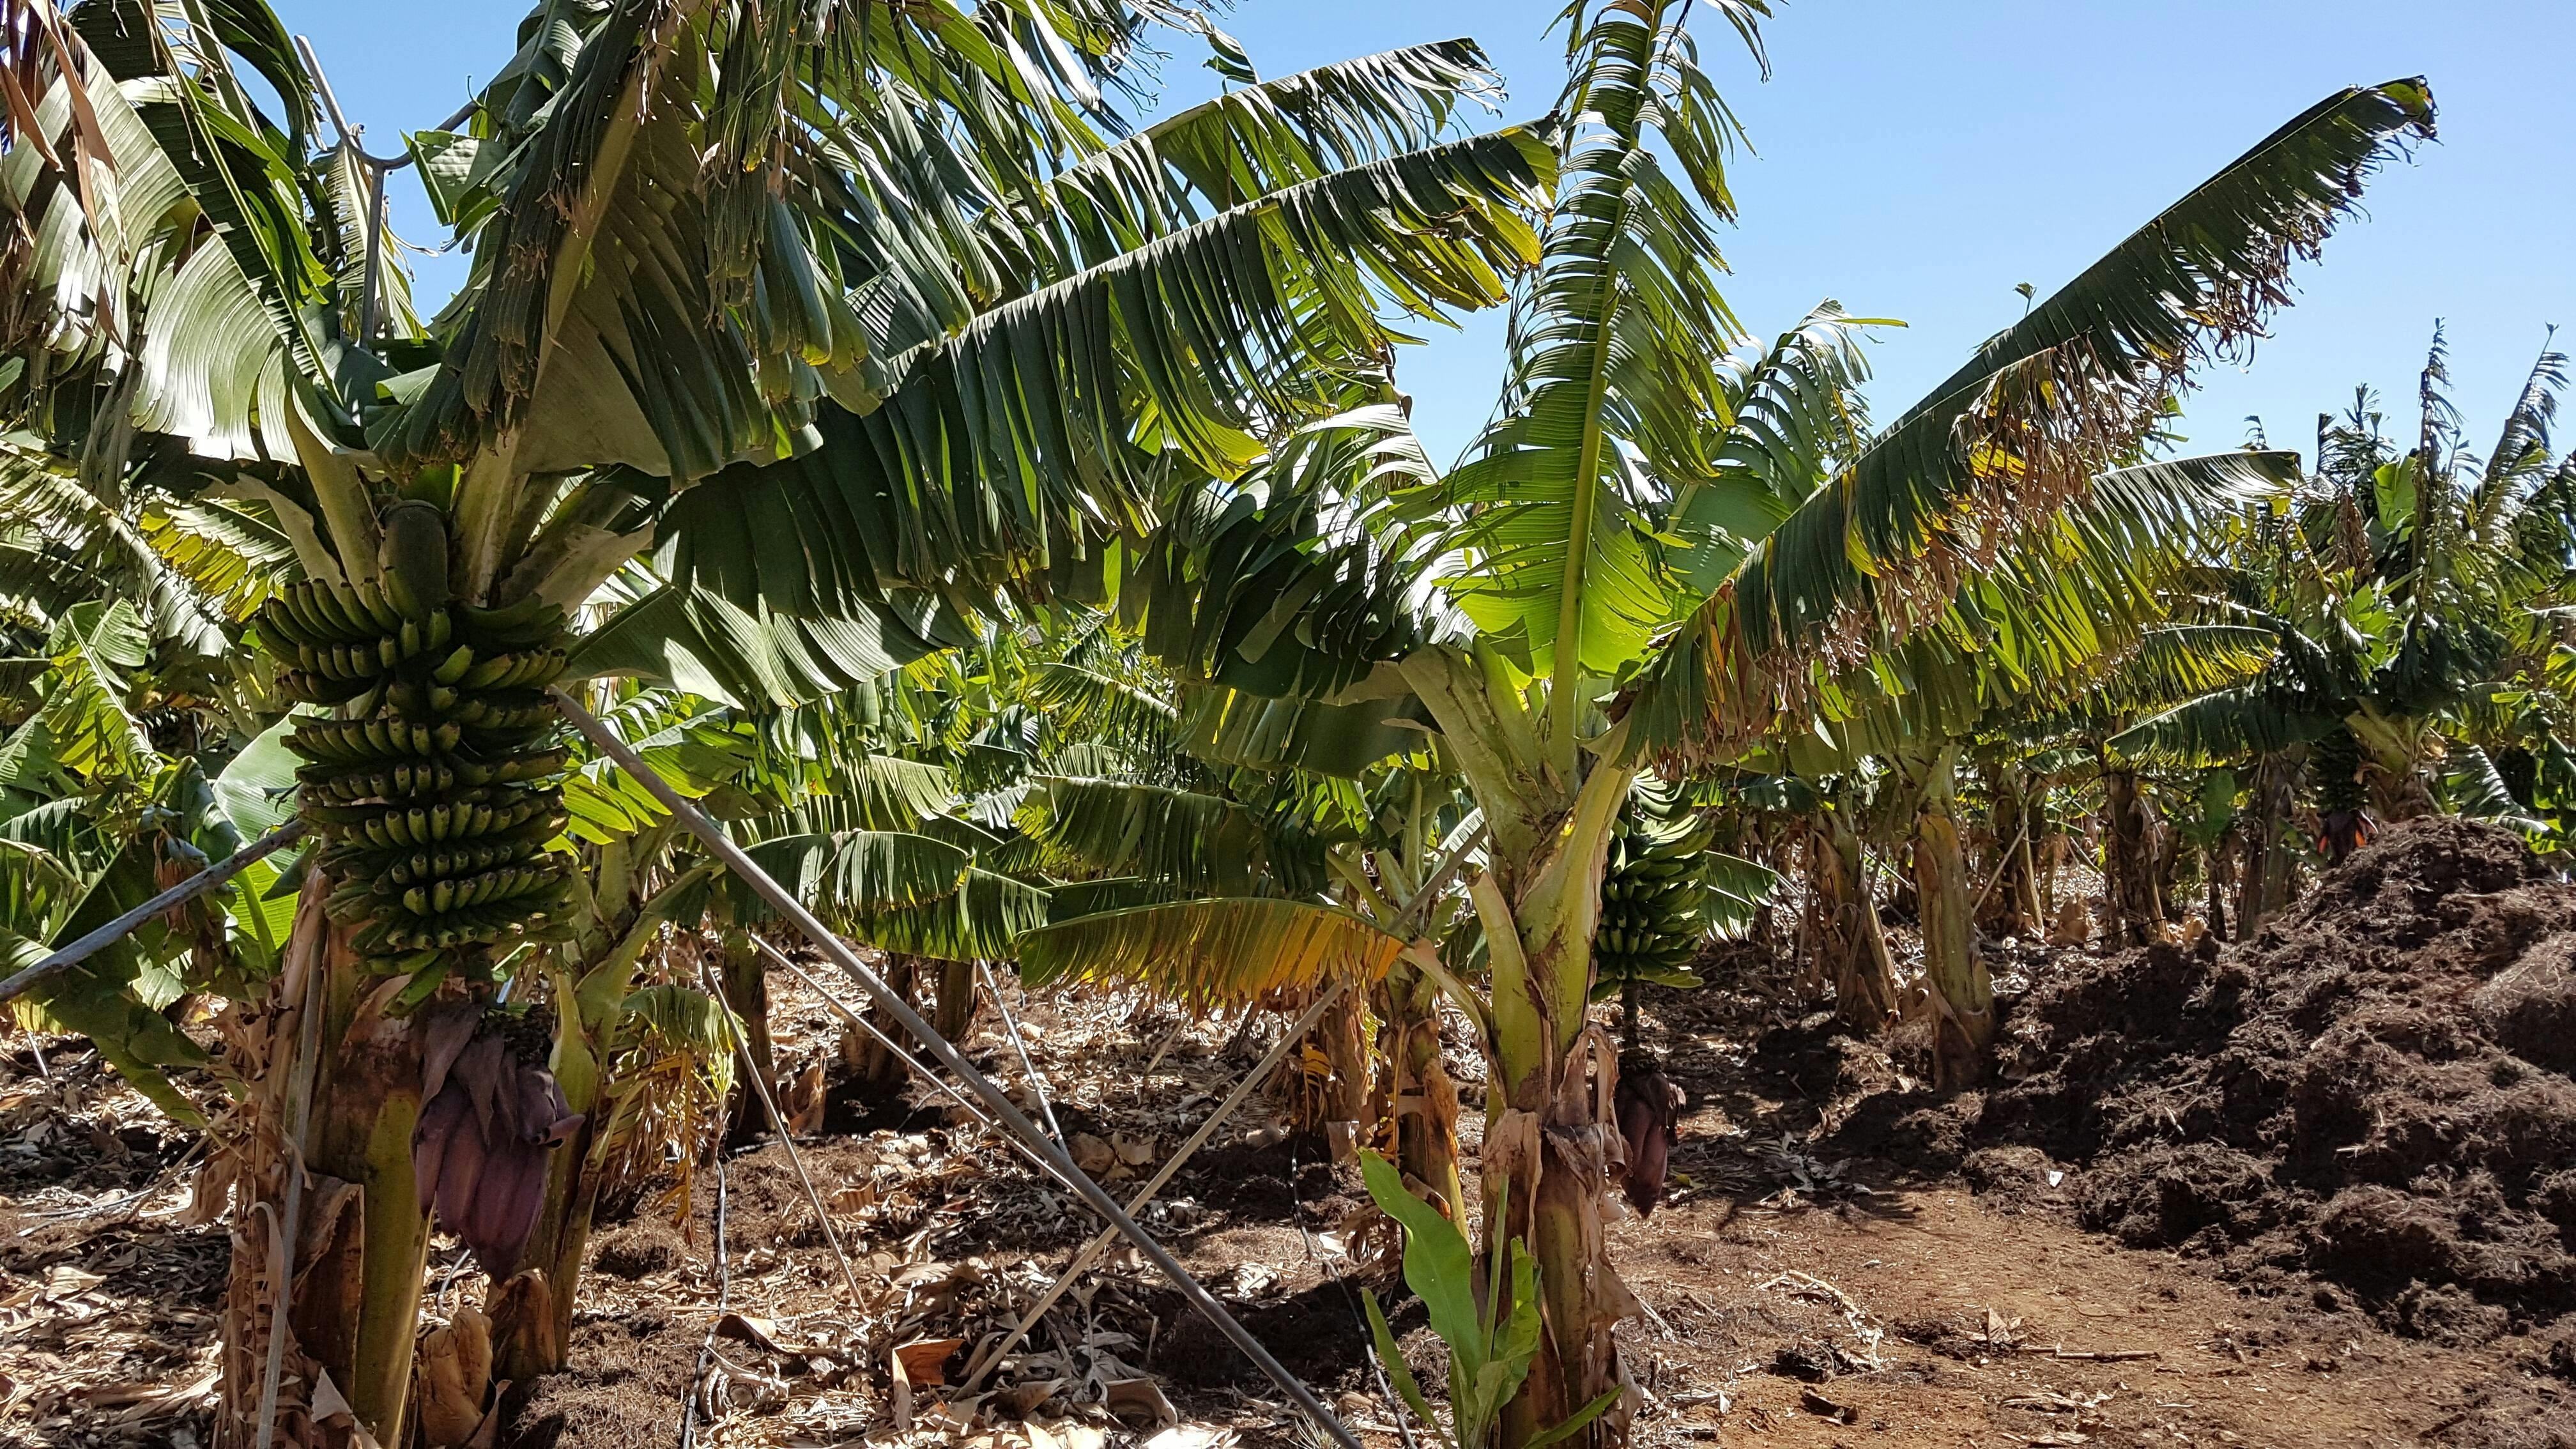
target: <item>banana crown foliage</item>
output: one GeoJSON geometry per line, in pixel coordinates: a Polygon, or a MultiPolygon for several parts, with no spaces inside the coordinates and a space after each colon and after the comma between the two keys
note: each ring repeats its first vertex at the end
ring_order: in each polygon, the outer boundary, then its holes
{"type": "MultiPolygon", "coordinates": [[[[1157,532],[1120,595],[1157,655],[1193,684],[1437,724],[1392,666],[1442,644],[1469,646],[1498,686],[1524,693],[1539,744],[1564,773],[1592,701],[1629,729],[1621,748],[1695,760],[1754,749],[1784,718],[1852,720],[1885,698],[1945,684],[1958,658],[1975,658],[1981,699],[1914,704],[1950,714],[2080,679],[2083,665],[2135,649],[2203,518],[2291,476],[2286,453],[2155,460],[2159,429],[2196,362],[2240,350],[2284,298],[2288,269],[2316,252],[2370,170],[2432,131],[2430,93],[2416,80],[2341,92],[2294,119],[2040,304],[1890,427],[1875,428],[1859,397],[1868,327],[1830,302],[1768,346],[1750,350],[1719,289],[1715,227],[1734,218],[1723,167],[1736,131],[1675,5],[1577,7],[1567,13],[1570,81],[1559,102],[1554,187],[1535,267],[1513,304],[1508,381],[1497,417],[1456,468],[1438,473],[1398,431],[1400,414],[1358,395],[1326,448],[1305,431],[1157,532]]],[[[1730,4],[1721,13],[1753,40],[1763,7],[1730,4]]]]}
{"type": "Polygon", "coordinates": [[[1531,132],[1462,136],[1453,118],[1496,86],[1472,44],[1448,41],[1259,82],[1131,133],[1103,94],[1148,22],[1193,19],[1156,6],[908,6],[900,16],[718,4],[542,4],[521,29],[519,50],[452,129],[410,137],[416,169],[476,270],[453,304],[423,323],[394,297],[349,294],[357,271],[395,288],[403,270],[349,180],[361,167],[350,143],[316,154],[312,83],[264,6],[199,30],[129,0],[89,0],[9,162],[12,207],[38,244],[13,258],[15,384],[38,437],[111,488],[141,481],[293,546],[308,573],[376,575],[369,494],[425,497],[451,511],[460,593],[487,607],[539,592],[570,606],[622,559],[650,546],[699,629],[720,598],[783,634],[801,692],[848,686],[958,637],[956,613],[1081,584],[1117,530],[1148,519],[1168,474],[1234,475],[1282,423],[1329,414],[1336,391],[1380,369],[1391,316],[1493,304],[1535,245],[1521,218],[1552,155],[1531,132]],[[291,115],[263,115],[236,70],[267,77],[291,115]]]}
{"type": "MultiPolygon", "coordinates": [[[[1827,302],[1766,347],[1749,347],[1718,286],[1717,229],[1735,215],[1723,170],[1736,130],[1675,4],[1570,7],[1549,203],[1511,313],[1507,382],[1496,417],[1454,469],[1434,469],[1402,428],[1401,394],[1354,389],[1338,417],[1291,432],[1245,470],[1169,512],[1119,586],[1119,609],[1197,701],[1188,714],[1265,725],[1276,766],[1366,774],[1350,745],[1390,762],[1430,754],[1494,820],[1503,859],[1532,862],[1588,771],[1655,758],[1684,769],[1737,760],[1828,776],[1955,731],[1999,733],[2091,698],[2159,707],[2246,682],[2273,653],[2264,629],[2215,600],[2209,561],[2243,512],[2293,486],[2296,458],[2270,449],[2163,458],[2164,429],[2195,365],[2248,347],[2374,169],[2433,133],[2430,91],[2413,79],[2338,92],[2291,120],[2030,310],[1894,423],[1878,427],[1859,398],[1869,320],[1827,302]]],[[[1759,3],[1715,8],[1758,56],[1759,3]]],[[[1264,758],[1237,742],[1193,734],[1226,758],[1264,758]]],[[[1151,937],[1154,950],[1187,952],[1179,934],[1151,937]]],[[[1136,921],[1179,933],[1171,911],[1136,921]]]]}
{"type": "MultiPolygon", "coordinates": [[[[2290,265],[2315,253],[2372,168],[2433,128],[2432,97],[2419,80],[2342,91],[2289,122],[2030,311],[1845,463],[1698,610],[1622,701],[1645,740],[1661,748],[1703,751],[1726,741],[1732,719],[1757,729],[1868,654],[1887,635],[1941,617],[1966,574],[1986,571],[2013,536],[2011,521],[2044,518],[2108,471],[2137,465],[2193,364],[2243,346],[2279,304],[2290,265]]],[[[2192,468],[2174,465],[2150,487],[2192,482],[2192,468]]]]}

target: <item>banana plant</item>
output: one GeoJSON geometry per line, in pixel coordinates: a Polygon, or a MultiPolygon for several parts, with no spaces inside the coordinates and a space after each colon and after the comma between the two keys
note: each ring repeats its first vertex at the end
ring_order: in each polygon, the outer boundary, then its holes
{"type": "MultiPolygon", "coordinates": [[[[2374,165],[2431,129],[2430,94],[2413,80],[2339,92],[2292,120],[2003,331],[1931,395],[1882,429],[1857,421],[1855,321],[1831,308],[1737,366],[1738,326],[1717,288],[1715,226],[1734,212],[1725,181],[1728,115],[1674,3],[1573,7],[1556,179],[1533,278],[1517,305],[1504,406],[1462,466],[1440,475],[1419,457],[1390,398],[1294,436],[1241,480],[1174,511],[1120,583],[1121,605],[1175,673],[1224,694],[1420,723],[1468,785],[1492,842],[1470,889],[1490,966],[1488,985],[1459,993],[1495,1063],[1484,1154],[1489,1243],[1523,1238],[1536,1258],[1546,1331],[1539,1363],[1503,1415],[1502,1442],[1520,1446],[1622,1380],[1611,1326],[1629,1304],[1601,1245],[1599,1168],[1568,1144],[1595,1141],[1598,1053],[1585,1046],[1602,876],[1618,811],[1649,762],[1726,762],[1802,718],[1833,715],[1852,674],[1946,611],[2018,523],[2036,530],[2106,473],[2134,464],[2194,367],[2257,330],[2280,298],[2279,278],[2320,245],[2374,165]],[[1333,449],[1362,466],[1314,466],[1333,449]]],[[[1700,6],[1752,40],[1763,6],[1700,6]]],[[[2183,510],[2209,501],[2148,480],[2131,491],[2183,510]]],[[[2221,458],[2158,479],[2246,466],[2221,458]]],[[[1617,1434],[1615,1413],[1584,1432],[1617,1434]]]]}
{"type": "Polygon", "coordinates": [[[1445,869],[1476,850],[1473,809],[1443,772],[1398,758],[1360,779],[1196,761],[1197,789],[1176,791],[1134,777],[1048,779],[1030,796],[1021,825],[1069,873],[1106,877],[1057,889],[1048,922],[1013,943],[1026,979],[1036,985],[1078,981],[1137,983],[1197,1006],[1289,1003],[1337,985],[1351,986],[1315,1028],[1292,1118],[1314,1133],[1343,1122],[1373,1123],[1404,1173],[1462,1221],[1466,1206],[1458,1170],[1457,1090],[1440,1051],[1438,978],[1464,968],[1474,943],[1459,933],[1462,904],[1445,869]],[[1371,1004],[1380,1024],[1373,1051],[1363,1026],[1371,1004]]]}

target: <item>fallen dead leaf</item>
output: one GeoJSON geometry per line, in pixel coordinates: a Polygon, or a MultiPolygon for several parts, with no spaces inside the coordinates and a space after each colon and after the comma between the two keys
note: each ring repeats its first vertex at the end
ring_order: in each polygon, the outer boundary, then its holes
{"type": "Polygon", "coordinates": [[[916,1340],[896,1347],[894,1353],[902,1365],[905,1376],[913,1385],[938,1386],[945,1384],[944,1370],[946,1362],[965,1343],[960,1337],[916,1340]]]}
{"type": "MultiPolygon", "coordinates": [[[[1112,1414],[1122,1418],[1149,1418],[1163,1425],[1178,1425],[1178,1414],[1159,1386],[1150,1378],[1137,1377],[1106,1381],[1103,1385],[1103,1404],[1112,1414]]],[[[1182,1446],[1169,1446],[1169,1449],[1182,1449],[1182,1446]]]]}
{"type": "Polygon", "coordinates": [[[995,1391],[993,1397],[996,1403],[1007,1408],[1010,1413],[1024,1417],[1066,1388],[1069,1382],[1061,1377],[1021,1383],[995,1391]]]}
{"type": "Polygon", "coordinates": [[[1111,1144],[1092,1134],[1079,1132],[1072,1141],[1070,1154],[1076,1166],[1087,1175],[1096,1175],[1106,1171],[1118,1161],[1118,1154],[1111,1144]]]}
{"type": "Polygon", "coordinates": [[[795,1342],[782,1337],[779,1325],[770,1319],[728,1311],[719,1319],[715,1330],[718,1335],[750,1343],[768,1352],[795,1357],[834,1357],[833,1351],[826,1347],[795,1342]]]}
{"type": "Polygon", "coordinates": [[[51,1297],[67,1297],[107,1281],[104,1277],[67,1264],[59,1264],[50,1269],[45,1280],[44,1293],[51,1297]]]}

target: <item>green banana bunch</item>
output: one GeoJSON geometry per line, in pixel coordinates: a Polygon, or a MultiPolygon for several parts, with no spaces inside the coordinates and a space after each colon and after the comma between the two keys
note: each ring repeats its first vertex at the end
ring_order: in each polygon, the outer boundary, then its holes
{"type": "Polygon", "coordinates": [[[281,686],[290,697],[327,712],[301,721],[285,742],[305,763],[298,771],[302,814],[325,843],[316,863],[338,885],[325,903],[333,920],[355,927],[353,943],[385,971],[488,965],[494,952],[556,928],[572,885],[571,858],[547,849],[566,821],[556,780],[567,763],[557,710],[543,692],[566,668],[564,611],[534,598],[500,608],[479,608],[451,597],[445,516],[431,504],[398,500],[382,516],[383,542],[373,571],[352,567],[347,582],[307,579],[278,592],[252,620],[252,635],[282,664],[281,686]]]}
{"type": "Polygon", "coordinates": [[[1691,989],[1703,983],[1687,968],[1709,930],[1701,863],[1710,843],[1709,832],[1663,788],[1648,780],[1632,791],[1613,830],[1593,951],[1596,974],[1592,1000],[1613,999],[1630,980],[1691,989]]]}

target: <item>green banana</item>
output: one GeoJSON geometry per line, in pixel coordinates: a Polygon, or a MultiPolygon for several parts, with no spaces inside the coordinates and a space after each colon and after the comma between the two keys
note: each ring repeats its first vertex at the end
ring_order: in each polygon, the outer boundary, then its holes
{"type": "Polygon", "coordinates": [[[380,585],[371,580],[353,575],[350,580],[349,591],[359,611],[373,623],[378,633],[396,628],[404,617],[386,597],[380,585]]]}
{"type": "Polygon", "coordinates": [[[1600,893],[1601,905],[1595,940],[1596,1000],[1616,995],[1623,981],[1652,981],[1674,985],[1696,985],[1698,979],[1679,969],[1697,954],[1703,928],[1698,911],[1702,893],[1697,878],[1707,833],[1685,820],[1672,819],[1675,806],[1656,786],[1640,786],[1627,802],[1613,834],[1600,893]]]}
{"type": "Polygon", "coordinates": [[[435,505],[419,500],[400,500],[389,506],[383,514],[379,561],[389,601],[403,616],[424,621],[432,614],[443,611],[450,605],[448,525],[444,512],[435,505]]]}
{"type": "Polygon", "coordinates": [[[465,633],[474,641],[504,650],[534,646],[557,637],[568,622],[564,610],[534,595],[497,609],[458,605],[465,633]]]}
{"type": "Polygon", "coordinates": [[[475,654],[470,645],[459,645],[431,671],[429,678],[435,684],[441,686],[456,686],[475,663],[475,654]]]}

